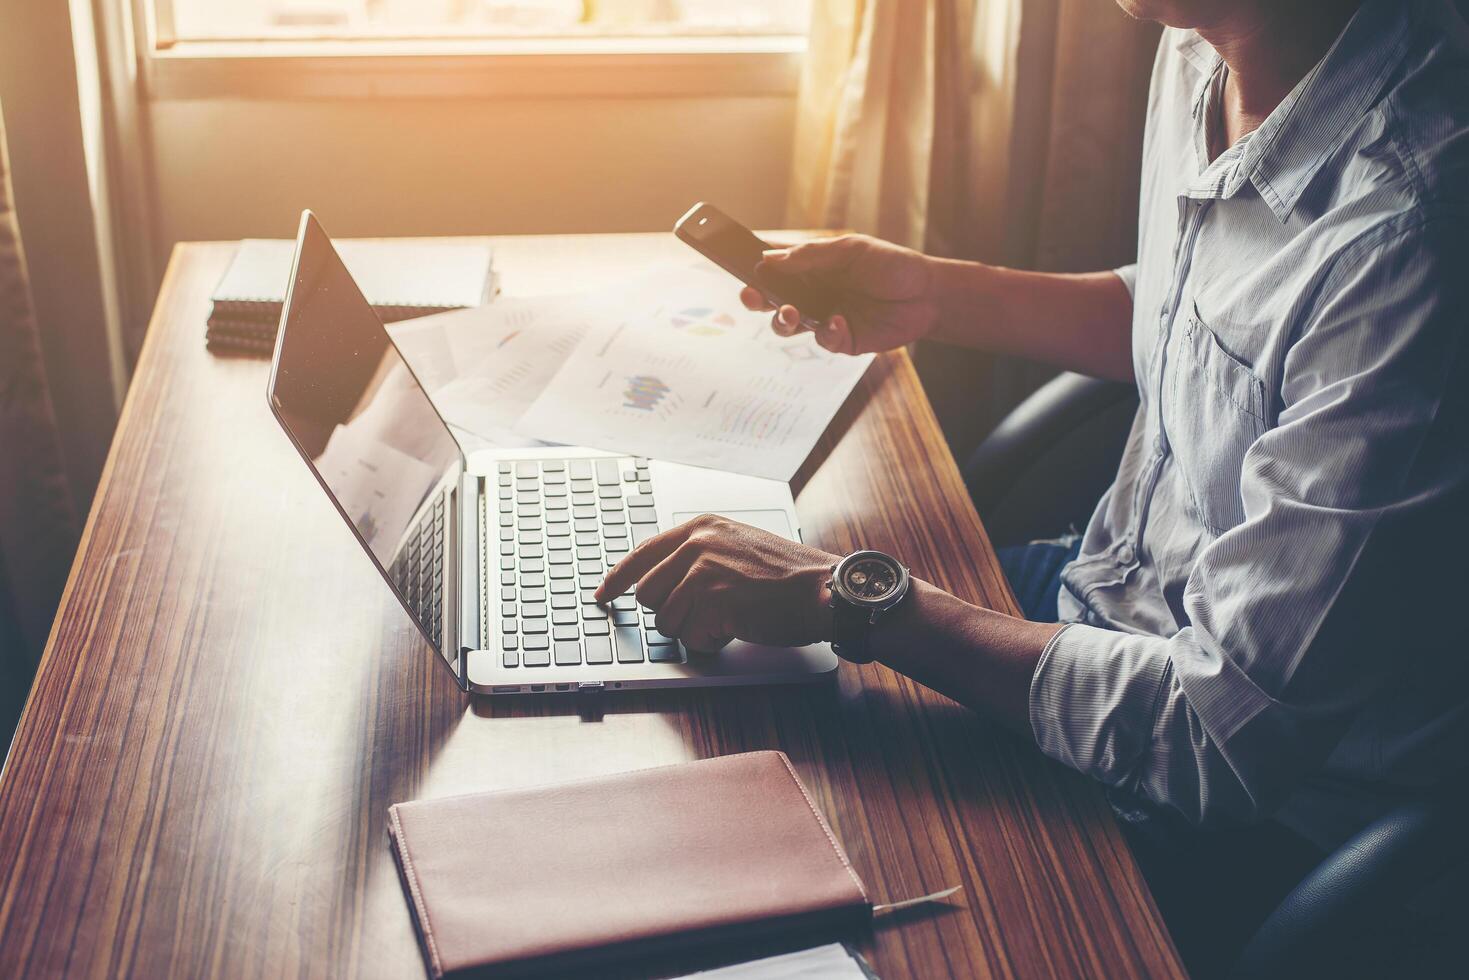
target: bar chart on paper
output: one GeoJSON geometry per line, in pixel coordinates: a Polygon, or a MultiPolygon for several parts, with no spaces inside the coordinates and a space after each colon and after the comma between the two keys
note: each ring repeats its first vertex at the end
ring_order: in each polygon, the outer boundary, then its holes
{"type": "MultiPolygon", "coordinates": [[[[771,378],[755,378],[742,385],[721,385],[704,393],[700,414],[715,425],[696,434],[699,440],[726,446],[757,448],[780,444],[790,437],[804,415],[801,392],[795,387],[771,378]]],[[[622,409],[655,417],[670,419],[684,409],[683,392],[673,386],[689,374],[672,374],[672,384],[657,374],[642,373],[621,378],[609,372],[606,383],[613,386],[622,385],[622,409]]]]}
{"type": "Polygon", "coordinates": [[[792,477],[872,358],[835,356],[818,348],[809,335],[781,339],[770,332],[767,317],[694,305],[657,307],[641,317],[590,331],[522,418],[517,429],[539,439],[613,450],[783,480],[792,477]]]}
{"type": "Polygon", "coordinates": [[[517,447],[547,443],[581,445],[784,480],[791,478],[872,359],[826,353],[807,334],[785,339],[771,332],[768,316],[740,308],[729,276],[708,263],[666,266],[597,293],[499,299],[490,305],[391,325],[390,333],[464,448],[517,447]]]}
{"type": "Polygon", "coordinates": [[[667,413],[677,409],[678,399],[667,399],[673,390],[660,376],[647,374],[641,374],[626,378],[623,393],[623,407],[650,413],[662,412],[667,413]]]}

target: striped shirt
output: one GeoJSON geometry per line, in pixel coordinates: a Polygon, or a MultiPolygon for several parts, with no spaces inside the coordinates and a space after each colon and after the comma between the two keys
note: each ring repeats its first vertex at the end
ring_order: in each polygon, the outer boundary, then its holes
{"type": "Polygon", "coordinates": [[[1134,296],[1132,352],[1141,401],[1117,477],[1088,525],[1079,557],[1063,571],[1059,615],[1066,624],[1044,651],[1030,690],[1031,727],[1043,752],[1083,772],[1205,822],[1259,819],[1272,814],[1323,844],[1338,841],[1405,791],[1464,772],[1469,754],[1469,645],[1453,618],[1469,601],[1469,381],[1464,344],[1469,311],[1469,39],[1447,0],[1366,0],[1328,53],[1257,130],[1209,160],[1225,69],[1215,51],[1193,32],[1169,30],[1161,42],[1152,82],[1143,156],[1138,263],[1118,272],[1134,296]]]}

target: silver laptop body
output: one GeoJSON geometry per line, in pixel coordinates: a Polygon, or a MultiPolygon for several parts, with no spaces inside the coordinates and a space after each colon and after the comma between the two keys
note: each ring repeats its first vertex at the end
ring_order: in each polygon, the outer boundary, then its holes
{"type": "Polygon", "coordinates": [[[776,481],[575,447],[462,451],[312,214],[303,213],[267,391],[271,410],[410,617],[467,692],[505,694],[801,682],[830,676],[838,661],[827,644],[778,649],[736,641],[717,654],[691,652],[657,631],[654,616],[627,597],[604,609],[591,602],[591,591],[615,561],[649,535],[703,513],[720,513],[798,540],[800,529],[789,487],[776,481]]]}

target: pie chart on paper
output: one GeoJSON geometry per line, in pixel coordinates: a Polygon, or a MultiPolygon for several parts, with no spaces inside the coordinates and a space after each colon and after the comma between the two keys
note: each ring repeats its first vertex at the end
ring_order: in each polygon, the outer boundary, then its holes
{"type": "Polygon", "coordinates": [[[690,307],[674,313],[669,320],[672,326],[694,336],[714,337],[723,336],[737,327],[736,319],[728,313],[704,307],[690,307]]]}

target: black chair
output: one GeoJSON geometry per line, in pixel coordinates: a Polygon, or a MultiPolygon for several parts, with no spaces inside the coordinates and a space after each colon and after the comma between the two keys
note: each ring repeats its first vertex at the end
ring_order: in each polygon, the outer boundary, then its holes
{"type": "MultiPolygon", "coordinates": [[[[1320,863],[1286,897],[1247,943],[1230,975],[1241,978],[1428,976],[1450,975],[1450,938],[1469,925],[1469,814],[1464,787],[1458,786],[1406,803],[1372,824],[1320,863]]],[[[1138,404],[1134,386],[1063,374],[1042,386],[1011,412],[972,454],[964,469],[965,478],[994,544],[1001,546],[1050,537],[1083,526],[1113,477],[1138,404]]],[[[1466,964],[1454,963],[1460,976],[1466,964]]]]}
{"type": "Polygon", "coordinates": [[[1339,978],[1463,976],[1469,969],[1461,957],[1463,930],[1469,926],[1469,805],[1469,795],[1462,786],[1452,786],[1402,805],[1374,822],[1325,859],[1297,885],[1256,932],[1236,962],[1231,976],[1244,980],[1315,976],[1339,978]]]}
{"type": "Polygon", "coordinates": [[[1083,528],[1097,502],[1116,474],[1118,461],[1139,402],[1134,385],[1100,380],[1065,372],[1040,387],[1010,412],[974,451],[964,468],[964,478],[994,545],[1003,546],[1054,537],[1072,528],[1083,528]]]}

